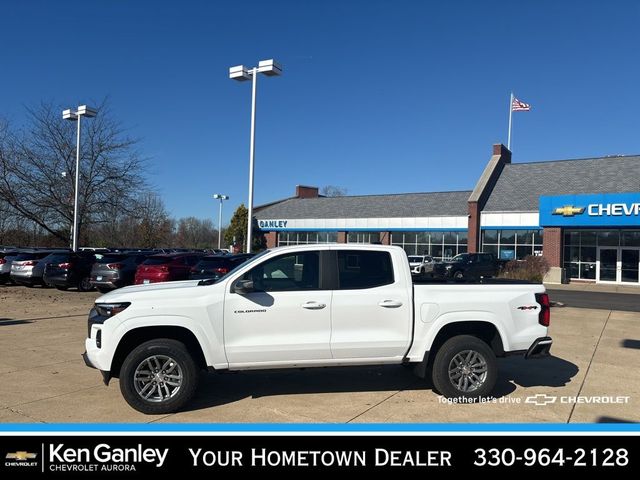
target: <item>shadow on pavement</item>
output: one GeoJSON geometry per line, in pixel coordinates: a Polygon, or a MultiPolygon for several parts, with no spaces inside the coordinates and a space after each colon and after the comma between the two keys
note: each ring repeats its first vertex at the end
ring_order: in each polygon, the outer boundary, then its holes
{"type": "Polygon", "coordinates": [[[7,318],[0,318],[0,326],[5,326],[22,324],[26,324],[33,323],[32,321],[28,320],[18,320],[7,318]]]}
{"type": "MultiPolygon", "coordinates": [[[[300,395],[324,393],[385,392],[390,395],[399,390],[433,390],[431,380],[424,380],[415,376],[411,368],[393,365],[394,366],[312,368],[301,370],[277,370],[203,375],[200,387],[196,397],[186,410],[198,410],[235,402],[245,398],[254,398],[284,395],[300,395]]],[[[546,359],[526,361],[518,356],[499,360],[500,371],[494,394],[498,398],[509,394],[516,390],[517,386],[527,387],[536,386],[560,387],[568,384],[580,369],[572,363],[557,357],[550,357],[546,359]]]]}
{"type": "Polygon", "coordinates": [[[637,423],[639,422],[612,417],[602,416],[597,418],[595,423],[637,423]]]}
{"type": "Polygon", "coordinates": [[[630,339],[625,339],[621,341],[621,346],[625,348],[638,349],[640,349],[640,340],[630,339]]]}
{"type": "Polygon", "coordinates": [[[543,386],[555,388],[564,386],[571,382],[571,380],[579,371],[577,365],[558,357],[551,356],[543,359],[526,360],[522,357],[509,357],[499,360],[499,375],[494,394],[497,398],[510,394],[519,386],[526,387],[543,386]]]}
{"type": "Polygon", "coordinates": [[[324,393],[386,392],[390,395],[399,390],[426,390],[431,388],[431,383],[415,376],[410,368],[394,365],[392,366],[362,367],[342,367],[312,368],[301,370],[291,370],[213,374],[203,375],[200,386],[193,402],[187,407],[186,411],[204,409],[238,401],[244,398],[255,398],[284,395],[300,395],[324,393]]]}

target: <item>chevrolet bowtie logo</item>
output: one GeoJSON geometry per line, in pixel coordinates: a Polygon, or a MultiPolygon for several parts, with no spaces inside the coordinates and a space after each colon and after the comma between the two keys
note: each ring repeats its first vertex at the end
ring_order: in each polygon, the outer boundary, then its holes
{"type": "Polygon", "coordinates": [[[551,396],[544,394],[538,394],[526,397],[525,404],[533,404],[537,406],[544,406],[548,404],[556,403],[557,397],[555,396],[551,396]]]}
{"type": "Polygon", "coordinates": [[[576,215],[582,214],[586,208],[582,207],[575,207],[569,205],[553,209],[553,215],[561,215],[566,217],[570,217],[576,215]]]}
{"type": "Polygon", "coordinates": [[[37,456],[37,454],[24,451],[16,451],[18,452],[8,453],[6,455],[6,459],[10,459],[14,460],[23,461],[30,459],[35,459],[37,456]]]}

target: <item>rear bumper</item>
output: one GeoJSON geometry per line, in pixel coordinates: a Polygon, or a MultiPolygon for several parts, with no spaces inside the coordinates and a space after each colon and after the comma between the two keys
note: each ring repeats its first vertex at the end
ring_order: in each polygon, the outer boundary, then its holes
{"type": "Polygon", "coordinates": [[[531,359],[544,358],[550,356],[550,349],[552,345],[553,341],[551,337],[540,337],[534,341],[525,354],[525,359],[531,359]]]}
{"type": "Polygon", "coordinates": [[[72,287],[77,285],[78,279],[72,275],[66,274],[60,275],[52,275],[54,276],[46,275],[43,277],[44,281],[49,285],[53,286],[72,287]]]}

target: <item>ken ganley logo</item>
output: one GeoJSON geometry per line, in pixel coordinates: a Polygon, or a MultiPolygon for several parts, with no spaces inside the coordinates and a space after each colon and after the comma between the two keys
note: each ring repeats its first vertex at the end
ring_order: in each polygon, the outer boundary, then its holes
{"type": "Polygon", "coordinates": [[[585,207],[575,207],[571,205],[565,205],[565,206],[553,209],[552,215],[561,215],[565,217],[570,217],[581,214],[585,211],[585,207]]]}
{"type": "Polygon", "coordinates": [[[8,452],[5,457],[5,467],[33,467],[38,465],[37,459],[37,453],[35,453],[24,451],[8,452]]]}
{"type": "Polygon", "coordinates": [[[105,443],[101,443],[92,448],[76,448],[68,447],[63,444],[50,444],[48,451],[49,455],[47,469],[56,472],[113,472],[136,471],[136,467],[148,465],[160,468],[164,465],[169,449],[151,448],[144,448],[141,444],[128,448],[115,448],[105,443]]]}

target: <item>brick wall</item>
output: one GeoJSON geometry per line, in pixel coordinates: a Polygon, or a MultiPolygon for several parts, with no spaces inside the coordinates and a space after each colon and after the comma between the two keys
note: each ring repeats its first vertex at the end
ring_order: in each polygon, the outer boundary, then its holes
{"type": "Polygon", "coordinates": [[[547,260],[551,267],[562,267],[562,229],[557,227],[545,227],[543,235],[543,255],[547,260]]]}
{"type": "Polygon", "coordinates": [[[318,187],[305,186],[301,185],[297,185],[295,195],[298,198],[318,198],[319,194],[319,190],[318,187]]]}
{"type": "Polygon", "coordinates": [[[480,209],[478,203],[469,201],[468,204],[469,219],[468,220],[468,253],[477,253],[480,249],[480,209]]]}
{"type": "Polygon", "coordinates": [[[266,240],[266,247],[269,248],[273,248],[277,246],[277,235],[278,233],[274,231],[270,231],[272,232],[263,232],[264,236],[266,240]]]}

